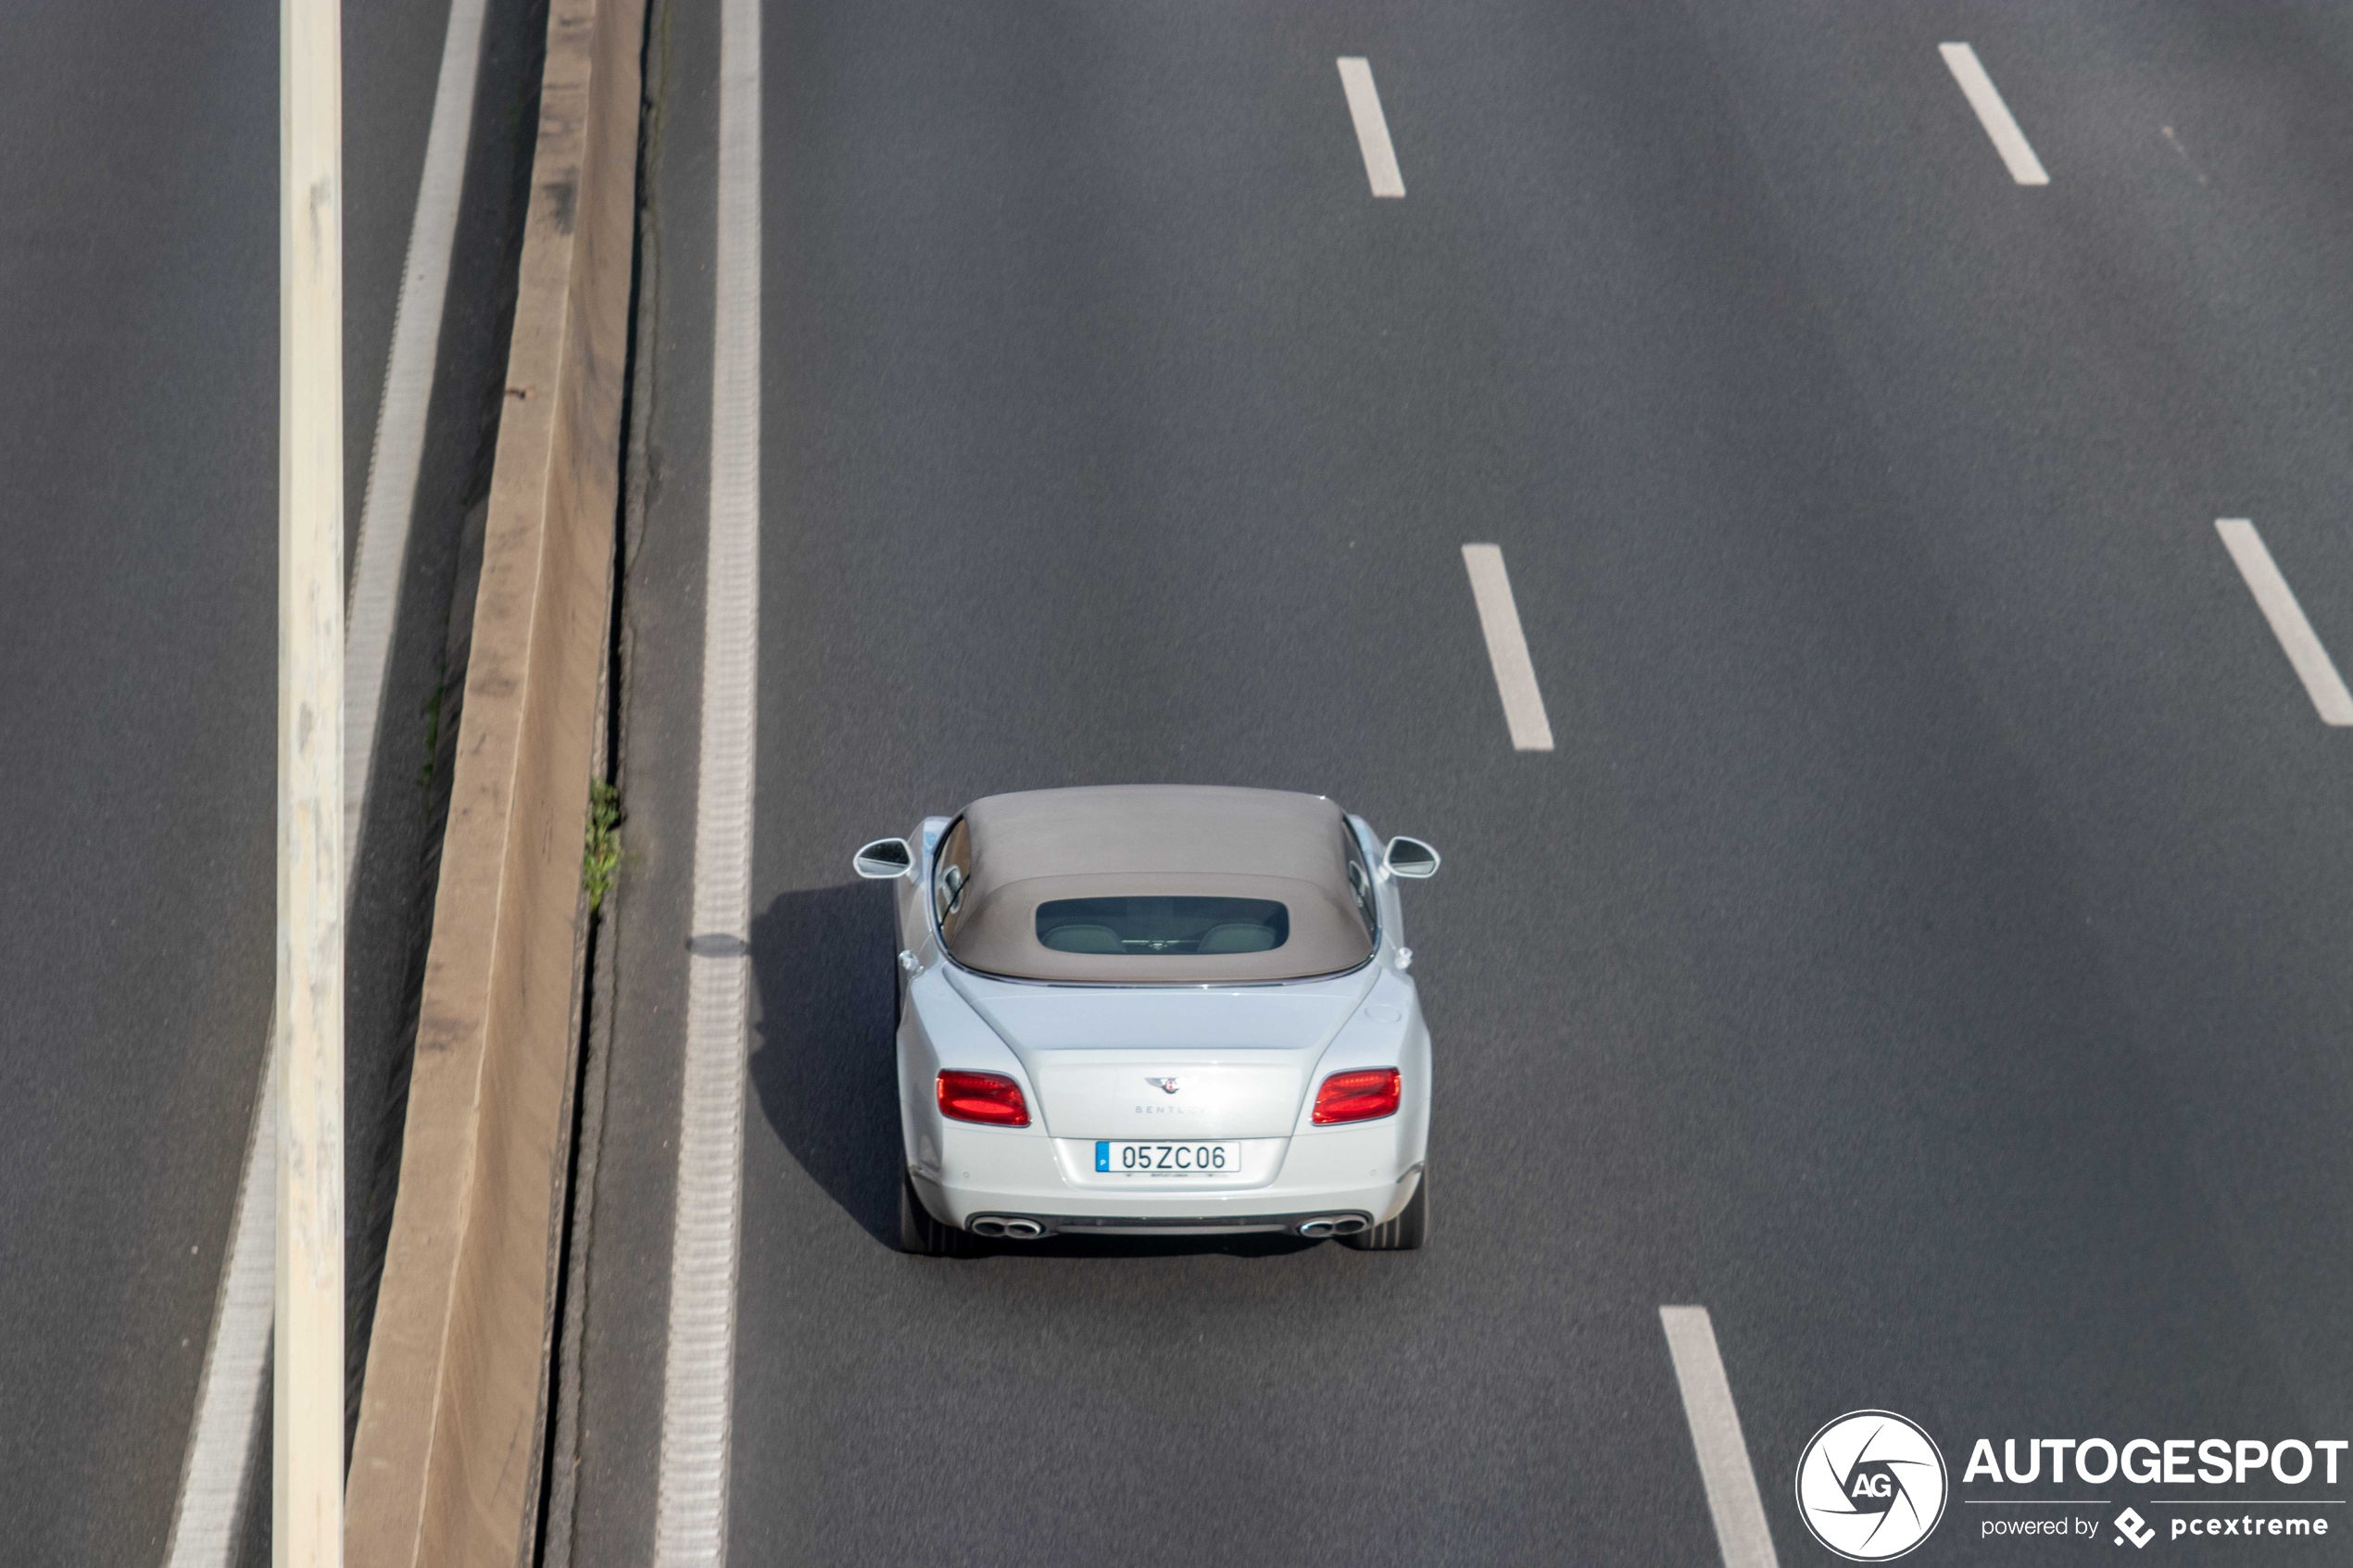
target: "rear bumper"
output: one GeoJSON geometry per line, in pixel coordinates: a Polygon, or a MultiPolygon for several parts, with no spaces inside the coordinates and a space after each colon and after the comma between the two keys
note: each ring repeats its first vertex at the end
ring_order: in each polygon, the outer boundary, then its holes
{"type": "MultiPolygon", "coordinates": [[[[937,1168],[912,1170],[916,1192],[936,1219],[986,1235],[999,1228],[989,1222],[1029,1220],[1044,1234],[1147,1235],[1215,1235],[1254,1231],[1296,1233],[1314,1222],[1358,1220],[1366,1227],[1394,1218],[1414,1194],[1424,1151],[1404,1146],[1395,1118],[1378,1123],[1294,1135],[1268,1152],[1267,1177],[1246,1185],[1139,1178],[1085,1180],[1072,1151],[1038,1131],[1019,1132],[953,1125],[937,1168]]],[[[1014,1238],[1025,1237],[1026,1226],[1015,1226],[1014,1238]]]]}
{"type": "Polygon", "coordinates": [[[980,1211],[969,1216],[965,1228],[990,1239],[1030,1240],[1062,1235],[1098,1236],[1217,1236],[1249,1233],[1279,1233],[1318,1239],[1361,1233],[1378,1223],[1367,1210],[1353,1209],[1316,1210],[1293,1214],[1197,1216],[1065,1216],[980,1211]]]}

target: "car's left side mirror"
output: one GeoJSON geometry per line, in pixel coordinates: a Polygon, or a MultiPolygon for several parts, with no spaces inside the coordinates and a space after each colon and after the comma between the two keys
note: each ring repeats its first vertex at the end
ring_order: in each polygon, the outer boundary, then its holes
{"type": "Polygon", "coordinates": [[[1433,876],[1441,864],[1439,853],[1426,842],[1412,837],[1399,836],[1390,840],[1384,855],[1383,869],[1392,877],[1420,879],[1433,876]]]}
{"type": "Polygon", "coordinates": [[[853,867],[859,877],[876,880],[893,880],[908,876],[913,869],[914,859],[911,845],[902,838],[892,837],[876,840],[862,846],[853,857],[853,867]]]}

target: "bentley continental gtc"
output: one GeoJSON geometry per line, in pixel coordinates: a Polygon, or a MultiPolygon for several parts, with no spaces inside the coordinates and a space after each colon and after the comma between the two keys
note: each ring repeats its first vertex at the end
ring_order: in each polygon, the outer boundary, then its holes
{"type": "Polygon", "coordinates": [[[1378,839],[1368,823],[1319,796],[1243,788],[1118,785],[997,795],[857,851],[859,875],[895,884],[899,964],[896,1050],[903,1138],[900,1233],[906,1251],[938,1256],[1054,1236],[1290,1234],[1376,1251],[1417,1248],[1427,1236],[1431,1050],[1403,939],[1398,884],[1436,872],[1439,855],[1416,838],[1378,839]]]}

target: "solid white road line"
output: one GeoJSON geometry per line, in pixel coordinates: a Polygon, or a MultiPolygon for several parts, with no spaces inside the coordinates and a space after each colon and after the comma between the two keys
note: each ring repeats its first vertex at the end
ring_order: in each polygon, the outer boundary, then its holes
{"type": "Polygon", "coordinates": [[[1706,1309],[1695,1306],[1661,1306],[1660,1315],[1695,1449],[1725,1568],[1779,1568],[1752,1466],[1706,1309]]]}
{"type": "MultiPolygon", "coordinates": [[[[343,848],[346,869],[356,866],[385,668],[398,600],[455,235],[478,70],[485,0],[453,0],[398,300],[352,581],[346,634],[343,848]]],[[[277,1033],[273,1022],[265,1060],[166,1557],[167,1568],[213,1568],[229,1563],[238,1517],[263,1422],[274,1315],[277,1033]]]]}
{"type": "Polygon", "coordinates": [[[1554,742],[1500,548],[1492,544],[1466,544],[1461,547],[1515,749],[1525,751],[1551,751],[1554,742]]]}
{"type": "Polygon", "coordinates": [[[235,1208],[224,1272],[201,1376],[194,1423],[165,1558],[168,1568],[228,1568],[242,1501],[267,1411],[268,1374],[274,1320],[277,1033],[273,1020],[235,1208]]]}
{"type": "Polygon", "coordinates": [[[1402,198],[1406,193],[1368,62],[1363,57],[1340,57],[1337,63],[1374,197],[1402,198]]]}
{"type": "Polygon", "coordinates": [[[2216,521],[2217,531],[2307,691],[2322,722],[2332,726],[2353,725],[2353,697],[2249,519],[2221,519],[2216,521]]]}
{"type": "Polygon", "coordinates": [[[756,708],[760,495],[761,326],[761,0],[723,0],[719,106],[718,194],[710,508],[700,752],[681,1124],[654,1549],[658,1568],[716,1568],[725,1558],[734,1337],[741,1203],[756,708]]]}
{"type": "Polygon", "coordinates": [[[1942,56],[2015,181],[2020,185],[2046,186],[2050,180],[1969,44],[1946,42],[1939,46],[1942,56]]]}
{"type": "Polygon", "coordinates": [[[384,676],[396,615],[415,500],[463,183],[485,7],[484,0],[453,0],[397,307],[358,539],[346,630],[345,843],[348,865],[355,866],[384,676]]]}

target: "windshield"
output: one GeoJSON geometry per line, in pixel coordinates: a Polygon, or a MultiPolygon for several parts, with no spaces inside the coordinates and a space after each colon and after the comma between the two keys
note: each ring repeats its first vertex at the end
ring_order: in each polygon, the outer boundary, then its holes
{"type": "Polygon", "coordinates": [[[1171,896],[1135,896],[1056,899],[1038,904],[1034,919],[1038,944],[1054,952],[1145,957],[1166,956],[1207,956],[1265,952],[1284,946],[1290,935],[1290,910],[1282,902],[1261,898],[1171,896]]]}

